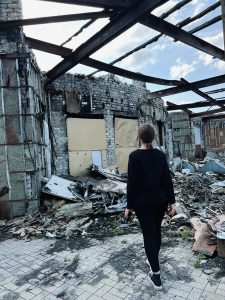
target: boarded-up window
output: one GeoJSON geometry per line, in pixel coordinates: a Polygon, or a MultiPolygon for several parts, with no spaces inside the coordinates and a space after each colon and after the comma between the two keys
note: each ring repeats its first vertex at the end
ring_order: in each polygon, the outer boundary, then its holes
{"type": "Polygon", "coordinates": [[[120,172],[127,172],[127,167],[129,154],[136,149],[137,149],[138,145],[137,139],[138,129],[138,124],[137,120],[131,119],[119,118],[115,118],[115,136],[116,152],[116,156],[117,164],[119,168],[120,172]]]}
{"type": "Polygon", "coordinates": [[[67,121],[68,148],[69,152],[69,162],[70,174],[74,176],[80,176],[87,175],[91,166],[93,162],[93,151],[99,150],[101,151],[102,165],[104,167],[106,163],[106,151],[105,128],[105,121],[102,119],[90,119],[72,118],[68,118],[67,121]]]}

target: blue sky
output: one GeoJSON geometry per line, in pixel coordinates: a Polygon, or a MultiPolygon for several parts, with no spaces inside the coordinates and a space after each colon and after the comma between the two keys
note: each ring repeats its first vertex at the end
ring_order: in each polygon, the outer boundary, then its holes
{"type": "MultiPolygon", "coordinates": [[[[174,42],[170,37],[162,37],[159,41],[132,55],[115,65],[123,68],[148,75],[170,79],[178,79],[183,77],[190,81],[194,81],[223,74],[225,70],[225,63],[206,54],[190,47],[179,42],[174,42]]],[[[139,24],[138,23],[113,41],[91,56],[105,62],[109,62],[158,34],[158,32],[139,24]]],[[[79,29],[86,21],[55,24],[37,25],[24,27],[24,32],[28,36],[54,43],[59,45],[79,29]]],[[[24,18],[76,13],[95,11],[101,10],[99,9],[82,6],[70,5],[33,0],[22,0],[24,18]]],[[[175,24],[189,16],[194,16],[209,6],[217,2],[217,0],[192,0],[191,2],[178,11],[169,16],[166,20],[175,24]]],[[[222,29],[222,21],[203,30],[195,35],[223,49],[224,43],[222,29]]],[[[75,38],[65,46],[74,49],[89,38],[102,27],[108,23],[108,19],[100,19],[93,24],[90,28],[84,30],[82,34],[75,38]]],[[[50,69],[62,59],[56,56],[37,51],[34,51],[39,65],[42,70],[46,71],[50,69]]],[[[204,99],[191,92],[165,97],[164,100],[179,103],[183,103],[196,101],[204,99]]],[[[204,17],[183,28],[188,31],[222,13],[220,7],[204,17]]],[[[177,0],[171,0],[153,12],[158,16],[181,1],[177,0]]],[[[95,70],[94,69],[79,65],[69,71],[73,73],[77,73],[88,74],[95,70]]],[[[147,84],[148,88],[153,91],[168,87],[147,84]]],[[[209,90],[222,87],[222,85],[207,88],[203,90],[209,90]]],[[[101,71],[99,75],[105,74],[101,71]]],[[[215,96],[220,97],[219,93],[215,96]]]]}

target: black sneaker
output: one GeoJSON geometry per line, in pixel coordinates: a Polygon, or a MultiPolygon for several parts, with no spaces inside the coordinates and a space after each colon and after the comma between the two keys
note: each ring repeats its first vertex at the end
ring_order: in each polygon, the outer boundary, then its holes
{"type": "Polygon", "coordinates": [[[160,274],[156,274],[152,273],[154,274],[149,273],[149,279],[151,283],[156,290],[162,290],[162,284],[160,276],[160,274]]]}

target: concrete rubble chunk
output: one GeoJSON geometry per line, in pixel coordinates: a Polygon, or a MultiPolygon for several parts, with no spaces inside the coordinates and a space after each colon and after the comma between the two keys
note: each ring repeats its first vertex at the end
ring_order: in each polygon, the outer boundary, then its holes
{"type": "Polygon", "coordinates": [[[213,256],[213,255],[216,250],[217,246],[215,245],[209,245],[209,243],[208,242],[210,237],[212,236],[208,229],[207,224],[203,223],[199,218],[195,217],[194,217],[190,219],[190,222],[193,227],[195,231],[195,235],[194,236],[195,242],[192,248],[193,251],[195,252],[202,253],[209,256],[213,256]]]}
{"type": "Polygon", "coordinates": [[[217,234],[217,244],[218,256],[224,258],[225,258],[225,222],[224,220],[218,229],[217,234]]]}
{"type": "Polygon", "coordinates": [[[66,204],[59,208],[56,213],[56,217],[62,216],[67,217],[73,217],[84,216],[92,214],[93,210],[91,209],[93,208],[92,203],[88,202],[86,203],[80,203],[66,204]]]}
{"type": "Polygon", "coordinates": [[[189,173],[193,173],[196,172],[196,169],[194,165],[188,161],[186,160],[182,160],[182,169],[187,169],[191,172],[189,173]]]}
{"type": "Polygon", "coordinates": [[[199,168],[198,172],[203,173],[209,172],[209,171],[219,174],[225,174],[225,165],[223,164],[218,160],[208,160],[203,166],[199,168]]]}
{"type": "Polygon", "coordinates": [[[178,214],[171,218],[171,223],[177,223],[181,225],[186,224],[188,222],[189,218],[188,216],[183,213],[179,213],[181,214],[178,214]]]}

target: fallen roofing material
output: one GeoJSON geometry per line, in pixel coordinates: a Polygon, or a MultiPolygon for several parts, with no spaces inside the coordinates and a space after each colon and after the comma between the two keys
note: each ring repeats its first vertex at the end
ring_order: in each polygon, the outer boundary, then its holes
{"type": "Polygon", "coordinates": [[[76,183],[72,181],[64,179],[60,177],[53,175],[48,182],[42,189],[42,192],[48,194],[70,200],[75,201],[80,200],[84,201],[83,197],[82,197],[77,193],[76,188],[76,183]]]}
{"type": "Polygon", "coordinates": [[[118,170],[112,171],[108,169],[105,169],[95,165],[93,165],[92,168],[92,172],[95,173],[102,175],[106,178],[107,178],[120,181],[125,182],[127,181],[127,177],[123,174],[120,174],[118,170]]]}
{"type": "Polygon", "coordinates": [[[211,160],[207,161],[205,165],[201,167],[200,167],[198,171],[201,173],[205,173],[209,171],[219,174],[225,174],[225,165],[223,164],[218,160],[211,160]]]}

